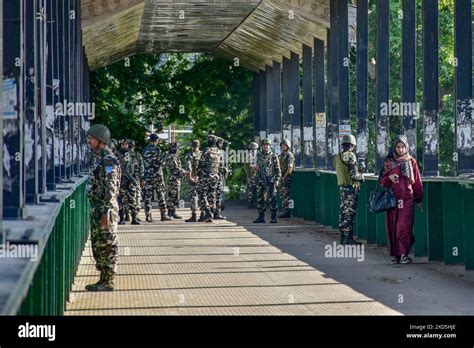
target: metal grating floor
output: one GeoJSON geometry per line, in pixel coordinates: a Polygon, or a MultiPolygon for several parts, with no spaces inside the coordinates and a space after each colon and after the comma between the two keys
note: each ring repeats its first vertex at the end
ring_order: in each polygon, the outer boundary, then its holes
{"type": "MultiPolygon", "coordinates": [[[[95,269],[89,243],[86,245],[67,306],[66,315],[395,315],[400,313],[327,276],[320,271],[271,245],[246,229],[244,225],[254,218],[254,211],[240,210],[234,221],[219,221],[212,223],[186,223],[182,221],[189,216],[189,209],[178,212],[184,219],[166,222],[143,223],[139,226],[119,226],[119,240],[120,256],[115,291],[108,293],[89,293],[84,290],[85,285],[98,280],[98,273],[95,269]]],[[[278,230],[282,225],[266,225],[260,227],[278,230]]],[[[159,216],[158,212],[154,210],[154,217],[159,216]]],[[[140,217],[144,222],[143,211],[140,217]]]]}

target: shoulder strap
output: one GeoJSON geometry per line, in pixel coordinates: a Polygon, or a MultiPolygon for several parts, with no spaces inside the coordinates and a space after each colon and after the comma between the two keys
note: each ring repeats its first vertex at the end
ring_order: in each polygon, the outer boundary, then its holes
{"type": "Polygon", "coordinates": [[[346,167],[350,167],[349,166],[347,163],[346,164],[342,158],[342,153],[339,153],[339,157],[342,164],[343,163],[346,167]]]}

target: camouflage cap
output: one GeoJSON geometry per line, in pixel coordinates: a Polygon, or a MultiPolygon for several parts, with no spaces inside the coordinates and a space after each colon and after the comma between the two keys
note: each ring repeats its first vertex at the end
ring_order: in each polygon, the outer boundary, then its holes
{"type": "Polygon", "coordinates": [[[192,141],[192,147],[199,147],[200,145],[200,141],[196,139],[192,141]]]}
{"type": "Polygon", "coordinates": [[[271,145],[271,142],[269,138],[265,138],[261,140],[261,143],[262,145],[266,144],[271,145]]]}

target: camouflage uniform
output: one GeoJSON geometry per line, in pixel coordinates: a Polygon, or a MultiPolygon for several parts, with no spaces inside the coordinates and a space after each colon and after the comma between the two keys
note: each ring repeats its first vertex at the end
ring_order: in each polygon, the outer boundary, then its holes
{"type": "Polygon", "coordinates": [[[257,209],[261,212],[265,212],[267,203],[268,203],[272,212],[276,212],[277,206],[276,198],[277,192],[277,185],[281,176],[281,172],[278,159],[278,156],[269,149],[268,152],[260,151],[257,155],[257,209]]]}
{"type": "Polygon", "coordinates": [[[203,221],[212,221],[211,211],[215,206],[215,201],[216,191],[219,180],[219,172],[222,170],[221,153],[215,144],[215,138],[210,137],[208,141],[208,146],[202,153],[198,166],[198,172],[199,180],[197,189],[198,190],[200,209],[206,212],[207,219],[203,221]]]}
{"type": "Polygon", "coordinates": [[[136,168],[135,166],[134,177],[135,175],[137,185],[136,186],[136,196],[135,200],[136,206],[136,210],[137,214],[140,212],[141,208],[142,190],[140,184],[144,179],[144,163],[142,155],[134,150],[132,150],[133,161],[134,161],[136,168]]]}
{"type": "Polygon", "coordinates": [[[214,218],[218,219],[226,218],[220,215],[222,208],[222,193],[224,189],[224,182],[228,174],[228,170],[224,162],[224,152],[223,148],[224,144],[224,140],[220,137],[217,142],[217,145],[221,155],[221,164],[219,170],[219,179],[216,188],[215,203],[215,207],[213,212],[214,214],[214,218]]]}
{"type": "Polygon", "coordinates": [[[281,170],[282,176],[280,188],[280,194],[281,198],[282,210],[285,214],[289,215],[290,211],[289,205],[292,177],[291,173],[284,178],[283,177],[289,168],[293,168],[295,161],[294,154],[288,149],[280,154],[279,158],[279,162],[281,170]]]}
{"type": "Polygon", "coordinates": [[[121,208],[119,212],[120,216],[120,224],[123,224],[125,220],[124,216],[127,210],[132,214],[132,219],[136,219],[137,213],[137,209],[136,194],[138,182],[137,177],[137,164],[131,151],[125,150],[121,162],[122,171],[122,175],[120,187],[119,202],[121,208]]]}
{"type": "Polygon", "coordinates": [[[179,204],[180,191],[181,185],[181,178],[185,175],[186,171],[182,167],[180,159],[177,153],[170,153],[166,156],[166,165],[168,172],[168,215],[170,216],[174,215],[177,208],[179,204]]]}
{"type": "Polygon", "coordinates": [[[248,162],[244,163],[244,167],[246,175],[246,191],[248,206],[250,208],[255,205],[256,193],[257,178],[256,157],[258,145],[255,143],[253,143],[248,146],[249,154],[248,162]],[[254,144],[254,148],[250,147],[254,144]]]}
{"type": "Polygon", "coordinates": [[[340,202],[339,227],[341,239],[341,243],[345,243],[348,238],[350,243],[356,243],[352,240],[353,236],[353,225],[357,209],[360,187],[360,183],[363,179],[362,175],[359,172],[356,155],[351,151],[344,151],[334,157],[334,165],[338,179],[338,184],[340,192],[340,202]]]}
{"type": "Polygon", "coordinates": [[[223,165],[222,164],[222,168],[219,172],[219,178],[218,183],[216,189],[216,201],[214,214],[219,214],[222,209],[222,193],[224,189],[224,180],[227,178],[228,172],[227,168],[223,165]]]}
{"type": "MultiPolygon", "coordinates": [[[[186,154],[185,159],[185,167],[186,171],[190,173],[193,178],[197,178],[197,168],[199,161],[201,157],[201,152],[198,148],[196,151],[191,151],[186,154]]],[[[192,214],[196,214],[198,207],[198,200],[197,183],[194,183],[188,180],[188,190],[190,195],[191,209],[192,214]]]]}
{"type": "Polygon", "coordinates": [[[98,160],[91,168],[87,192],[90,203],[91,243],[93,256],[96,262],[96,267],[101,273],[101,279],[108,282],[113,280],[116,270],[117,257],[118,253],[117,236],[118,208],[117,198],[120,184],[121,171],[119,162],[110,149],[106,146],[101,152],[97,154],[98,160]],[[100,220],[103,215],[109,216],[109,227],[105,229],[101,228],[100,220]]]}
{"type": "Polygon", "coordinates": [[[165,217],[166,209],[165,186],[164,181],[163,168],[164,158],[158,145],[156,145],[151,143],[146,146],[143,152],[143,155],[145,167],[145,173],[144,177],[145,181],[145,185],[144,189],[145,193],[145,213],[147,217],[151,216],[152,202],[155,191],[158,197],[158,203],[161,214],[165,217]]]}

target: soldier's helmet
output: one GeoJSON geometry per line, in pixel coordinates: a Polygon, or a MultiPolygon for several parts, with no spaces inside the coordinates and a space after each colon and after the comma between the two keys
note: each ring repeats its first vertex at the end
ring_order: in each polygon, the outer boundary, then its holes
{"type": "Polygon", "coordinates": [[[100,124],[96,124],[96,125],[91,126],[87,132],[87,134],[96,138],[102,142],[106,144],[110,144],[110,132],[108,128],[104,125],[100,124]]]}
{"type": "Polygon", "coordinates": [[[208,134],[207,139],[208,146],[215,146],[217,141],[217,137],[216,136],[212,134],[208,134]]]}
{"type": "Polygon", "coordinates": [[[149,140],[153,142],[157,141],[159,138],[157,134],[155,133],[151,133],[149,136],[149,140]]]}
{"type": "Polygon", "coordinates": [[[194,147],[198,148],[200,145],[200,141],[198,140],[193,140],[192,143],[192,147],[194,147]]]}
{"type": "Polygon", "coordinates": [[[178,148],[178,143],[174,142],[173,142],[169,144],[169,150],[177,150],[178,148]]]}
{"type": "Polygon", "coordinates": [[[342,138],[341,144],[350,144],[356,146],[356,141],[355,137],[351,134],[344,134],[342,138]]]}
{"type": "Polygon", "coordinates": [[[269,138],[264,138],[261,142],[262,145],[266,144],[271,145],[271,142],[269,138]]]}
{"type": "Polygon", "coordinates": [[[259,146],[258,145],[257,143],[253,142],[252,142],[248,145],[248,149],[251,150],[257,150],[259,146]]]}
{"type": "Polygon", "coordinates": [[[281,145],[285,145],[289,148],[287,149],[291,149],[291,143],[288,139],[284,139],[280,142],[280,147],[281,145]]]}

